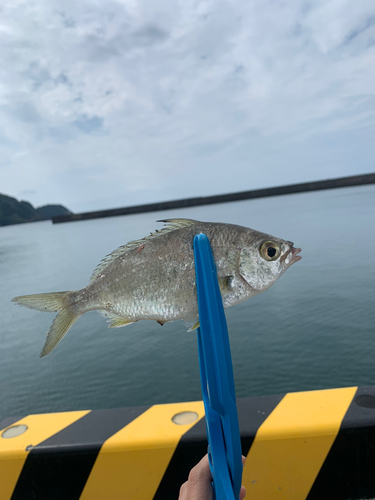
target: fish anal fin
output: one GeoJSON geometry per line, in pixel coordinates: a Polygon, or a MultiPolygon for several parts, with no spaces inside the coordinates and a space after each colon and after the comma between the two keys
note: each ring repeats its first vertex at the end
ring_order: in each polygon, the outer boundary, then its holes
{"type": "Polygon", "coordinates": [[[131,319],[115,316],[114,316],[109,319],[109,324],[108,328],[119,328],[133,323],[135,321],[129,320],[131,319]]]}

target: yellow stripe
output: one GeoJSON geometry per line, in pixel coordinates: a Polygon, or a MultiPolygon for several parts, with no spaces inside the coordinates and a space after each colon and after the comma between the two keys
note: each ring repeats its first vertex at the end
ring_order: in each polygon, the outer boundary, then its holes
{"type": "MultiPolygon", "coordinates": [[[[30,445],[35,446],[52,436],[88,413],[90,411],[77,411],[71,412],[37,415],[30,415],[14,423],[10,427],[23,424],[28,427],[27,431],[19,436],[7,439],[0,437],[0,500],[8,500],[10,499],[29,451],[25,451],[30,445]]],[[[2,429],[0,436],[4,431],[2,429]]]]}
{"type": "Polygon", "coordinates": [[[113,500],[152,500],[171,459],[181,437],[204,416],[204,409],[203,402],[194,402],[163,405],[156,405],[152,407],[106,441],[102,447],[82,494],[79,500],[102,500],[107,497],[113,500]],[[198,413],[198,419],[193,423],[185,425],[177,425],[171,421],[174,414],[189,411],[198,413]]]}
{"type": "Polygon", "coordinates": [[[349,388],[287,394],[259,429],[249,452],[243,474],[243,483],[247,489],[249,499],[266,500],[276,499],[295,500],[305,500],[330,449],[338,433],[343,418],[355,394],[357,387],[349,388]]]}

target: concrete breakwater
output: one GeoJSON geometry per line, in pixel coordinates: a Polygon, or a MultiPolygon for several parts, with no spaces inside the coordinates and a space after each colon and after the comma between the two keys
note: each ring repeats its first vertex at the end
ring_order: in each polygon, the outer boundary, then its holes
{"type": "Polygon", "coordinates": [[[52,223],[58,223],[91,219],[157,211],[221,203],[257,198],[284,195],[305,192],[346,187],[356,186],[368,184],[375,184],[375,173],[367,174],[316,181],[261,189],[244,191],[232,193],[202,197],[189,198],[176,200],[139,205],[120,208],[73,214],[75,213],[60,216],[52,217],[52,223]]]}

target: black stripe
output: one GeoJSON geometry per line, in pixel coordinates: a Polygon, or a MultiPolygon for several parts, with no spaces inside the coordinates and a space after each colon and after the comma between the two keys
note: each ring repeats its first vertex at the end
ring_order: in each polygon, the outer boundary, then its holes
{"type": "MultiPolygon", "coordinates": [[[[207,452],[207,441],[205,425],[205,419],[201,419],[198,423],[182,436],[154,497],[154,500],[177,500],[179,493],[180,486],[187,480],[190,471],[201,459],[207,452]]],[[[237,400],[237,405],[241,438],[242,450],[243,455],[247,455],[256,435],[257,430],[283,398],[282,394],[281,396],[272,396],[245,398],[237,400]]]]}
{"type": "Polygon", "coordinates": [[[359,387],[341,425],[340,430],[306,500],[362,499],[375,497],[375,387],[359,387]]]}
{"type": "Polygon", "coordinates": [[[20,416],[16,417],[7,417],[0,421],[0,431],[10,426],[19,420],[20,420],[25,417],[23,416],[20,416]]]}
{"type": "Polygon", "coordinates": [[[27,458],[12,496],[10,500],[78,500],[81,494],[101,447],[105,441],[148,409],[148,407],[140,407],[109,410],[96,410],[91,412],[38,445],[31,450],[27,458]]]}

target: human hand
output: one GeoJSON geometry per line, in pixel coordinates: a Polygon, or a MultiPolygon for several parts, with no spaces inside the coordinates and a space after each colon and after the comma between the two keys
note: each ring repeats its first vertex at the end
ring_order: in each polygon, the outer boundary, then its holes
{"type": "MultiPolygon", "coordinates": [[[[212,478],[207,454],[201,461],[194,467],[190,471],[188,479],[180,488],[179,500],[213,500],[213,495],[211,483],[212,478]]],[[[240,496],[240,500],[244,499],[246,495],[246,490],[244,486],[241,486],[240,496]]],[[[243,466],[246,459],[243,455],[242,460],[243,466]]]]}

